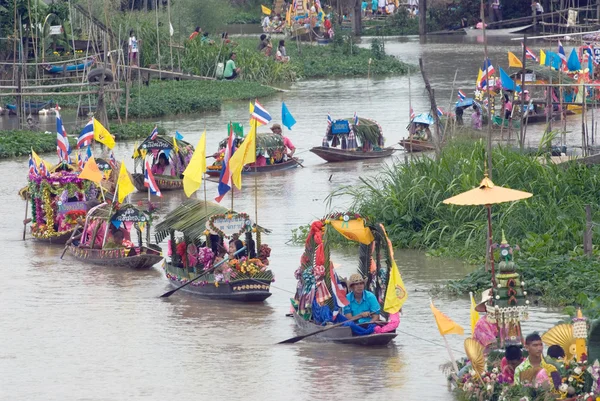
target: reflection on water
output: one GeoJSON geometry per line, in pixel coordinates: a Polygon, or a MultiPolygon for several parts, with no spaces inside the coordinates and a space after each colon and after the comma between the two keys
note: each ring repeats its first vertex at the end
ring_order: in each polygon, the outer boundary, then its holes
{"type": "MultiPolygon", "coordinates": [[[[5,256],[0,263],[5,286],[0,293],[0,337],[5,345],[0,351],[0,399],[27,400],[215,399],[283,399],[294,401],[317,399],[344,400],[351,398],[420,400],[425,399],[452,400],[438,366],[449,360],[430,312],[428,287],[462,276],[472,268],[457,261],[428,258],[422,252],[398,250],[395,254],[409,293],[396,340],[387,348],[373,349],[303,341],[293,345],[273,345],[296,334],[293,320],[285,317],[296,284],[293,278],[303,247],[288,245],[291,230],[329,211],[324,201],[330,192],[342,186],[356,184],[359,177],[370,178],[394,159],[353,163],[327,164],[306,149],[321,143],[328,111],[335,118],[357,115],[373,118],[382,125],[390,146],[404,136],[408,118],[408,77],[386,77],[375,79],[347,79],[306,81],[295,84],[292,91],[261,101],[276,119],[283,99],[298,122],[289,135],[306,167],[261,177],[245,179],[243,191],[233,191],[235,209],[246,211],[254,218],[255,198],[259,223],[274,231],[263,240],[273,248],[271,266],[276,276],[272,296],[263,304],[215,303],[180,292],[165,300],[156,298],[171,287],[158,266],[149,271],[126,271],[87,265],[67,256],[59,261],[63,247],[21,240],[24,204],[15,194],[25,183],[27,164],[25,158],[0,162],[5,175],[0,186],[0,202],[3,206],[0,233],[5,256]]],[[[440,37],[421,44],[414,38],[387,39],[385,49],[415,64],[422,56],[439,99],[449,99],[455,69],[459,69],[458,87],[471,89],[482,54],[481,46],[464,38],[440,37]]],[[[247,121],[247,102],[226,103],[220,112],[161,121],[168,129],[180,131],[190,143],[196,144],[206,124],[209,153],[225,135],[227,121],[247,121]]],[[[468,330],[469,306],[467,294],[462,298],[436,298],[436,305],[468,330]]],[[[523,324],[523,331],[544,330],[560,318],[560,314],[532,307],[531,320],[523,324]]],[[[356,253],[334,250],[333,259],[343,276],[356,270],[356,253]]],[[[427,97],[418,74],[411,76],[413,106],[418,113],[427,109],[427,97]]],[[[159,217],[185,200],[185,194],[165,192],[162,199],[155,200],[161,208],[159,217]]],[[[502,66],[507,49],[517,50],[519,43],[504,42],[490,45],[490,54],[502,66]]],[[[132,170],[131,143],[118,143],[114,154],[132,170]]],[[[457,356],[461,354],[463,336],[447,337],[457,356]]],[[[207,199],[217,196],[216,182],[206,182],[207,199]]],[[[335,199],[335,207],[341,209],[349,203],[349,199],[335,199]]],[[[146,194],[138,193],[132,195],[133,202],[145,199],[146,194]]],[[[222,203],[230,205],[229,195],[222,203]]],[[[46,129],[53,130],[53,119],[46,129]]],[[[203,189],[195,196],[203,198],[203,189]]]]}

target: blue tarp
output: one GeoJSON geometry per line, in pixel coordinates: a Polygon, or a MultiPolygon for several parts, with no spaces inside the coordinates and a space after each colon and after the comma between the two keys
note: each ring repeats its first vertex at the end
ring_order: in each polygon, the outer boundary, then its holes
{"type": "Polygon", "coordinates": [[[418,115],[410,122],[415,123],[420,123],[430,125],[434,124],[434,120],[432,116],[428,113],[422,113],[418,115]]]}

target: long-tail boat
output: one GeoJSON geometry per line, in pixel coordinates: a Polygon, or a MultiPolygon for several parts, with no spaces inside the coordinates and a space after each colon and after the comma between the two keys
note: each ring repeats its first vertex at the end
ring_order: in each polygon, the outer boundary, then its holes
{"type": "Polygon", "coordinates": [[[405,139],[401,139],[399,143],[405,150],[407,152],[419,152],[435,150],[434,144],[431,141],[431,133],[429,127],[435,123],[433,117],[428,113],[421,113],[413,118],[407,127],[409,133],[409,137],[405,139]],[[422,132],[427,132],[427,134],[423,136],[422,132]]]}
{"type": "Polygon", "coordinates": [[[391,282],[390,277],[396,274],[392,269],[398,269],[393,259],[393,249],[382,224],[368,224],[364,218],[354,213],[334,213],[312,223],[305,244],[305,250],[300,261],[300,267],[295,271],[295,276],[298,281],[296,294],[292,302],[294,320],[301,334],[309,334],[327,327],[328,322],[336,322],[336,314],[343,312],[338,308],[347,303],[344,281],[336,273],[328,245],[329,238],[336,232],[348,239],[359,244],[358,272],[366,279],[365,290],[372,292],[381,306],[381,315],[388,319],[388,323],[375,327],[365,328],[361,331],[349,326],[340,326],[313,336],[317,339],[339,343],[372,346],[385,346],[397,336],[395,331],[398,321],[398,312],[391,315],[384,313],[387,285],[394,285],[398,298],[406,298],[406,292],[404,287],[391,282]]]}
{"type": "Polygon", "coordinates": [[[384,141],[383,132],[381,127],[376,121],[365,118],[358,118],[358,122],[353,118],[348,118],[334,121],[329,124],[322,142],[322,146],[310,148],[310,151],[328,162],[354,161],[359,160],[384,158],[390,156],[394,152],[394,148],[384,147],[384,141]]]}
{"type": "Polygon", "coordinates": [[[152,217],[149,212],[141,210],[130,204],[123,204],[116,207],[105,202],[92,208],[87,214],[80,241],[74,241],[67,246],[71,254],[79,260],[97,265],[123,267],[135,269],[148,269],[163,259],[160,246],[149,243],[152,217]],[[133,228],[137,233],[137,246],[131,240],[131,234],[133,228]],[[143,244],[143,230],[146,230],[146,245],[143,244]]]}
{"type": "Polygon", "coordinates": [[[156,227],[156,241],[160,242],[168,237],[168,259],[162,264],[171,285],[178,287],[199,276],[203,276],[180,290],[205,298],[246,302],[261,302],[270,296],[270,284],[275,279],[269,267],[270,248],[261,241],[261,234],[269,231],[253,223],[247,214],[234,212],[213,203],[190,199],[169,213],[156,227]],[[223,240],[232,240],[230,247],[236,246],[237,237],[245,238],[246,255],[226,258],[223,240]],[[222,265],[216,267],[221,260],[226,260],[222,265]],[[176,233],[182,233],[181,237],[176,238],[176,233]]]}
{"type": "Polygon", "coordinates": [[[182,174],[190,160],[194,150],[193,146],[187,142],[169,137],[158,135],[153,140],[150,136],[144,140],[134,152],[134,173],[131,174],[135,186],[138,191],[148,191],[144,184],[145,161],[149,159],[150,165],[156,164],[158,162],[160,155],[164,154],[169,162],[169,166],[171,170],[171,174],[154,174],[155,181],[161,191],[183,189],[182,174]],[[141,168],[141,173],[136,172],[141,168]]]}

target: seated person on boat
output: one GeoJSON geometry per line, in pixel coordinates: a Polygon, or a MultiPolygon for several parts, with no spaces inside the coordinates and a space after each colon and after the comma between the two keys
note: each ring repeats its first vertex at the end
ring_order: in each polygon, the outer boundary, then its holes
{"type": "Polygon", "coordinates": [[[163,151],[159,155],[158,160],[152,167],[152,173],[155,175],[160,175],[175,176],[175,170],[170,163],[167,156],[163,151]]]}
{"type": "Polygon", "coordinates": [[[544,346],[540,335],[536,333],[532,333],[526,337],[525,346],[528,352],[528,358],[515,369],[514,376],[514,382],[516,385],[520,385],[522,381],[533,373],[535,373],[534,380],[528,380],[533,382],[535,380],[538,384],[545,381],[551,383],[550,378],[556,388],[561,382],[560,375],[555,366],[546,362],[543,356],[543,348],[544,346]]]}
{"type": "Polygon", "coordinates": [[[428,125],[421,123],[415,123],[411,124],[411,129],[413,125],[414,129],[410,130],[413,132],[409,132],[410,136],[410,139],[414,139],[424,141],[429,141],[431,137],[431,132],[428,125]]]}
{"type": "Polygon", "coordinates": [[[349,303],[343,310],[344,315],[348,320],[356,316],[362,316],[358,321],[359,324],[377,322],[379,319],[380,305],[376,297],[372,292],[365,290],[365,284],[366,280],[359,274],[352,274],[348,281],[348,284],[351,291],[347,296],[347,299],[349,303]]]}
{"type": "Polygon", "coordinates": [[[290,139],[282,134],[282,129],[280,124],[273,124],[271,128],[271,131],[275,134],[282,136],[284,145],[285,147],[285,154],[289,160],[290,158],[291,160],[296,149],[290,139]]]}
{"type": "Polygon", "coordinates": [[[240,259],[247,256],[247,252],[245,251],[239,252],[241,253],[236,254],[236,252],[243,248],[244,246],[243,242],[239,239],[239,235],[235,232],[232,236],[232,238],[229,243],[229,259],[240,259]]]}

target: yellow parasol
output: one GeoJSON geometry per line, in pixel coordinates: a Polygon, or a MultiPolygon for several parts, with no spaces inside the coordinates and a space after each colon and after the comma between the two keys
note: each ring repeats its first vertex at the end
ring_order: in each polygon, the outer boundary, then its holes
{"type": "Polygon", "coordinates": [[[492,251],[492,235],[491,212],[491,205],[494,204],[515,201],[528,198],[533,195],[527,192],[496,186],[493,183],[486,173],[478,187],[444,200],[443,204],[464,205],[483,205],[487,208],[488,226],[488,252],[490,252],[490,262],[491,266],[492,282],[495,281],[494,263],[492,251]]]}

